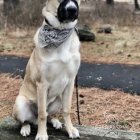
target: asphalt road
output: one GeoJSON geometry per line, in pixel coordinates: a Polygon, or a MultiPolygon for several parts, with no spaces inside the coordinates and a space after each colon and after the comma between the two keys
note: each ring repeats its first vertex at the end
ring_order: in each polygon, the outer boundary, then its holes
{"type": "MultiPolygon", "coordinates": [[[[140,95],[140,66],[132,65],[111,64],[98,64],[82,63],[78,74],[78,85],[82,87],[98,87],[104,89],[110,90],[111,89],[119,89],[124,91],[127,92],[140,95]]],[[[28,59],[29,58],[24,58],[12,56],[0,56],[0,73],[10,73],[14,75],[23,75],[24,70],[26,66],[28,59]]]]}

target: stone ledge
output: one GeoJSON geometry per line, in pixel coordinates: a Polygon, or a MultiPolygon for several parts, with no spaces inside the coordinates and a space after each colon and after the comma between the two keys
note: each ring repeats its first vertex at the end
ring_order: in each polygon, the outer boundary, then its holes
{"type": "MultiPolygon", "coordinates": [[[[107,129],[91,127],[81,126],[76,126],[80,131],[81,136],[80,140],[140,140],[140,133],[130,132],[123,131],[117,130],[107,129]]],[[[20,130],[19,127],[20,127],[19,123],[18,123],[10,117],[7,117],[1,121],[0,122],[0,140],[34,140],[36,132],[37,132],[37,128],[36,126],[32,126],[32,132],[30,137],[25,138],[20,136],[19,131],[20,130]]],[[[68,138],[66,131],[64,129],[60,130],[56,130],[51,127],[48,128],[49,139],[52,140],[67,140],[68,138]]]]}

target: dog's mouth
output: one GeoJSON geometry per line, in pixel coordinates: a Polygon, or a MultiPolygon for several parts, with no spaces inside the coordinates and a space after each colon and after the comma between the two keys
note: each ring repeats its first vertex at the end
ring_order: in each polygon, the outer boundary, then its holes
{"type": "Polygon", "coordinates": [[[76,20],[77,18],[78,20],[79,8],[78,4],[76,0],[63,0],[60,4],[58,8],[57,15],[58,18],[60,22],[72,22],[76,20]]]}

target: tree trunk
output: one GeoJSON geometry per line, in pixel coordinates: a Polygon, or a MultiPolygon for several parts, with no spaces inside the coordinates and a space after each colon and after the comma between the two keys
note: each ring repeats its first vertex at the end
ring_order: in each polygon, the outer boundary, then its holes
{"type": "Polygon", "coordinates": [[[8,16],[12,14],[16,9],[19,4],[19,0],[4,0],[4,2],[3,7],[5,16],[8,16]]]}
{"type": "Polygon", "coordinates": [[[140,9],[139,5],[138,0],[134,0],[135,6],[135,10],[140,10],[140,9]]]}
{"type": "Polygon", "coordinates": [[[106,0],[106,4],[111,5],[115,4],[114,3],[114,0],[106,0]]]}

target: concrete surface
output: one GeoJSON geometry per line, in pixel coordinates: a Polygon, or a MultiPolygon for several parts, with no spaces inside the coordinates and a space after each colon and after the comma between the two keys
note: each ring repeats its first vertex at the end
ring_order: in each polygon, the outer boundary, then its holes
{"type": "MultiPolygon", "coordinates": [[[[115,130],[107,129],[98,128],[82,126],[77,126],[77,127],[80,131],[81,138],[79,139],[82,140],[140,140],[140,133],[128,132],[115,130]]],[[[32,126],[32,132],[30,137],[25,138],[21,136],[20,137],[19,130],[20,132],[20,127],[19,123],[18,123],[10,117],[7,117],[1,121],[0,122],[0,140],[34,140],[37,131],[37,127],[36,126],[32,126]]],[[[48,132],[49,136],[49,140],[67,140],[69,139],[65,130],[64,129],[60,130],[55,130],[51,127],[49,125],[48,132]]]]}

